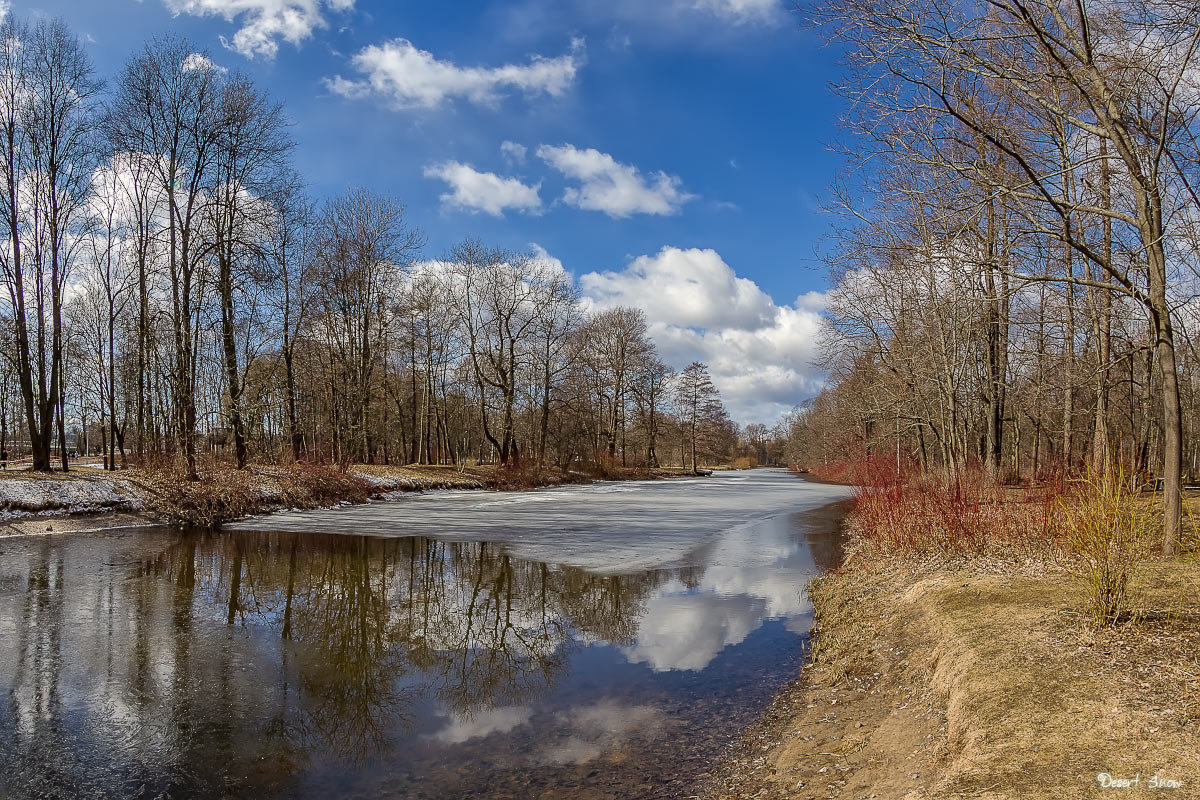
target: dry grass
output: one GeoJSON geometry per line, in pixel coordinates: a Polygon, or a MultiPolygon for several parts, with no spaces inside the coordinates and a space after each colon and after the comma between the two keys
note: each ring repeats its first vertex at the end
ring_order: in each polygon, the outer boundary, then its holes
{"type": "Polygon", "coordinates": [[[595,475],[591,474],[563,472],[555,469],[541,468],[532,465],[510,466],[489,465],[468,469],[488,488],[504,491],[524,490],[555,485],[586,482],[596,477],[607,478],[606,474],[595,475]]]}
{"type": "Polygon", "coordinates": [[[355,465],[348,469],[350,473],[364,478],[378,490],[389,491],[417,491],[435,489],[485,489],[485,482],[473,471],[469,473],[460,471],[457,467],[446,465],[411,465],[405,466],[383,465],[355,465]]]}
{"type": "Polygon", "coordinates": [[[276,508],[312,508],[332,505],[342,502],[365,502],[371,495],[373,486],[361,477],[324,465],[295,464],[287,467],[266,467],[241,470],[218,468],[204,471],[198,480],[188,480],[177,472],[157,473],[143,478],[143,484],[151,487],[154,493],[153,510],[173,523],[207,526],[276,508]]]}
{"type": "Polygon", "coordinates": [[[1101,626],[1113,624],[1128,614],[1130,579],[1138,564],[1149,557],[1161,528],[1161,513],[1141,496],[1132,482],[1119,475],[1107,477],[1095,473],[1078,481],[1071,492],[1059,499],[1058,522],[1073,554],[1073,571],[1081,578],[1089,599],[1088,609],[1094,622],[1101,626]]]}
{"type": "Polygon", "coordinates": [[[1134,483],[1118,474],[1110,477],[1089,474],[1036,487],[1009,487],[977,470],[956,475],[918,474],[897,475],[892,471],[856,487],[856,504],[847,521],[847,563],[851,566],[896,560],[950,565],[1039,564],[1046,568],[1064,568],[1080,578],[1092,619],[1099,625],[1113,624],[1128,612],[1130,576],[1137,564],[1153,556],[1162,518],[1152,496],[1139,492],[1134,483]]]}

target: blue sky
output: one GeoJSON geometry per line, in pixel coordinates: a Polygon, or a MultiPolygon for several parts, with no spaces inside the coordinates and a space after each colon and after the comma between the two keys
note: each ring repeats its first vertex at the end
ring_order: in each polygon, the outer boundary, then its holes
{"type": "Polygon", "coordinates": [[[390,0],[13,0],[13,13],[61,15],[88,44],[100,74],[111,77],[148,37],[169,31],[186,37],[220,66],[247,72],[284,104],[294,124],[298,165],[318,199],[358,184],[399,197],[428,240],[427,255],[435,258],[468,234],[512,249],[540,248],[574,274],[591,305],[635,304],[645,308],[662,353],[678,367],[695,357],[708,361],[736,420],[769,422],[819,389],[820,374],[812,364],[824,276],[815,256],[829,221],[818,207],[840,164],[829,150],[840,105],[826,87],[837,71],[836,56],[785,7],[789,0],[534,0],[442,3],[390,0]]]}

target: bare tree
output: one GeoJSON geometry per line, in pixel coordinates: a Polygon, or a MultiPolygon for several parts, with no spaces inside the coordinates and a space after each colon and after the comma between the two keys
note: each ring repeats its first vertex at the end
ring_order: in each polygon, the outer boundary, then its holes
{"type": "MultiPolygon", "coordinates": [[[[0,27],[3,51],[0,55],[0,169],[5,189],[0,211],[10,241],[0,258],[15,325],[18,376],[36,470],[50,470],[50,444],[63,400],[64,385],[63,370],[64,333],[62,307],[73,254],[84,221],[90,176],[97,155],[98,95],[102,87],[82,46],[59,19],[41,19],[32,28],[9,14],[0,27]]],[[[60,413],[57,428],[63,469],[68,468],[64,423],[60,413]]]]}
{"type": "Polygon", "coordinates": [[[690,444],[691,472],[698,473],[697,444],[704,425],[714,417],[719,408],[719,395],[712,381],[707,365],[701,362],[692,362],[678,374],[675,384],[676,405],[690,444]]]}
{"type": "Polygon", "coordinates": [[[520,449],[516,437],[517,404],[523,369],[527,366],[528,348],[537,331],[538,318],[537,309],[549,286],[558,281],[551,266],[530,255],[489,248],[474,240],[468,240],[453,249],[446,264],[452,304],[464,331],[479,403],[483,433],[503,464],[520,462],[520,449]]]}
{"type": "Polygon", "coordinates": [[[164,38],[154,40],[130,60],[118,80],[110,118],[110,137],[119,151],[150,154],[146,161],[155,182],[166,193],[166,272],[169,283],[171,328],[175,351],[170,375],[176,436],[188,476],[197,478],[195,441],[196,425],[197,318],[202,304],[200,272],[203,266],[200,228],[205,206],[210,198],[219,137],[220,84],[218,71],[184,39],[164,38]]]}
{"type": "Polygon", "coordinates": [[[1027,231],[1058,240],[1106,277],[1097,281],[1066,269],[1058,275],[1005,267],[1017,280],[1054,282],[1121,293],[1144,307],[1154,328],[1153,345],[1161,381],[1162,453],[1165,516],[1163,552],[1170,555],[1178,549],[1181,515],[1182,421],[1170,284],[1181,263],[1172,259],[1171,219],[1184,207],[1196,208],[1193,168],[1189,160],[1196,138],[1197,88],[1193,79],[1200,33],[1194,22],[1200,9],[1189,3],[1151,3],[1129,0],[1095,6],[1019,0],[989,0],[982,4],[942,0],[900,4],[887,0],[839,0],[813,13],[849,46],[854,69],[845,89],[875,130],[897,121],[919,119],[932,130],[937,150],[927,153],[984,189],[987,204],[1002,199],[1020,211],[1027,231]],[[1120,168],[1125,191],[1122,203],[1109,203],[1095,185],[1084,195],[1073,179],[1097,163],[1120,168]],[[1098,218],[1127,229],[1130,249],[1115,255],[1107,252],[1107,235],[1097,242],[1098,218]],[[995,159],[959,160],[948,145],[968,137],[986,144],[995,159]],[[1064,152],[1061,142],[1077,143],[1064,152]]]}
{"type": "MultiPolygon", "coordinates": [[[[0,448],[31,449],[38,469],[49,469],[56,442],[65,468],[71,435],[85,452],[103,451],[106,468],[168,452],[189,479],[225,456],[240,468],[262,459],[390,460],[397,454],[422,462],[463,464],[469,458],[509,465],[611,464],[617,452],[658,465],[665,429],[682,430],[668,415],[671,371],[657,356],[642,312],[627,308],[595,313],[586,308],[570,275],[543,254],[515,253],[468,239],[441,262],[414,263],[423,244],[398,201],[359,189],[331,199],[315,212],[294,169],[283,111],[244,75],[230,74],[184,40],[168,37],[149,41],[121,70],[102,120],[97,108],[100,86],[77,43],[60,23],[44,20],[32,26],[10,15],[3,23],[0,51],[0,215],[8,234],[0,258],[6,293],[1,309],[3,370],[14,378],[0,390],[0,448]]],[[[706,403],[692,426],[692,464],[733,451],[736,429],[716,402],[706,403]]]]}
{"type": "Polygon", "coordinates": [[[270,198],[275,212],[269,228],[266,244],[266,267],[275,290],[269,295],[274,304],[274,316],[284,374],[283,386],[285,400],[287,437],[292,460],[300,460],[303,449],[303,436],[298,412],[296,362],[298,340],[308,324],[317,299],[312,249],[315,232],[314,210],[301,188],[298,176],[292,174],[289,180],[281,181],[270,198]]]}
{"type": "Polygon", "coordinates": [[[369,462],[372,454],[370,422],[373,378],[387,310],[400,286],[400,275],[410,264],[423,242],[420,232],[405,225],[402,206],[392,199],[359,188],[326,203],[314,247],[317,275],[322,293],[324,329],[338,373],[338,390],[346,404],[341,420],[344,436],[339,456],[344,460],[353,455],[369,462]]]}
{"type": "Polygon", "coordinates": [[[624,418],[628,387],[633,365],[645,357],[650,350],[645,314],[639,308],[619,307],[595,315],[589,322],[586,334],[589,348],[598,374],[605,385],[603,390],[608,407],[605,430],[607,455],[610,459],[616,456],[618,429],[624,418]]]}
{"type": "Polygon", "coordinates": [[[251,320],[238,320],[238,311],[248,309],[250,302],[237,303],[234,295],[252,293],[268,274],[262,269],[273,211],[266,199],[275,194],[276,184],[287,178],[287,160],[293,145],[287,134],[281,106],[274,104],[243,75],[222,80],[216,125],[215,184],[207,210],[207,229],[212,241],[206,243],[206,251],[216,262],[216,281],[220,306],[222,354],[224,359],[228,415],[234,441],[237,468],[246,468],[248,451],[242,407],[243,369],[249,369],[249,354],[239,366],[238,326],[251,320]]]}
{"type": "Polygon", "coordinates": [[[125,426],[117,422],[117,354],[119,322],[126,312],[137,284],[138,273],[129,267],[137,252],[123,246],[128,230],[128,220],[123,217],[125,198],[121,187],[122,177],[113,165],[99,169],[94,180],[95,190],[91,203],[92,229],[87,239],[89,287],[101,309],[101,361],[104,373],[100,382],[102,388],[101,419],[107,416],[108,433],[106,438],[108,447],[104,460],[106,469],[116,469],[115,457],[118,450],[125,462],[125,426]]]}
{"type": "Polygon", "coordinates": [[[651,352],[647,352],[635,363],[631,386],[638,408],[638,412],[645,435],[646,449],[646,462],[648,467],[658,467],[660,463],[657,450],[657,444],[666,391],[674,374],[672,370],[651,352]]]}
{"type": "Polygon", "coordinates": [[[544,289],[538,299],[536,331],[536,357],[539,374],[540,401],[537,460],[540,466],[546,464],[546,454],[556,386],[560,384],[562,376],[572,367],[567,357],[570,347],[571,335],[580,325],[581,314],[578,304],[578,293],[568,276],[551,266],[545,280],[544,289]]]}

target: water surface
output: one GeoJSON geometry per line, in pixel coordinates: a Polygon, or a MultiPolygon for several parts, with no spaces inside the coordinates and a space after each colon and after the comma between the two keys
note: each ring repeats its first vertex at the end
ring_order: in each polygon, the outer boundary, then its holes
{"type": "Polygon", "coordinates": [[[586,798],[685,796],[738,729],[756,718],[779,686],[795,675],[812,610],[800,591],[809,577],[837,563],[841,488],[805,483],[782,471],[758,470],[704,479],[566,487],[519,494],[441,493],[327,511],[277,515],[248,521],[223,532],[150,529],[0,539],[0,679],[8,692],[0,710],[0,796],[286,796],[586,798]]]}

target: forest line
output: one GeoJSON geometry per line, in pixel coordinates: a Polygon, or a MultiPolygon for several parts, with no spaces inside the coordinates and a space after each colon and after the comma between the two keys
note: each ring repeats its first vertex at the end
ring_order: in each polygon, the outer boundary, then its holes
{"type": "Polygon", "coordinates": [[[1118,2],[1095,6],[1020,0],[926,0],[900,8],[883,0],[838,0],[811,10],[812,22],[845,52],[847,65],[837,90],[847,100],[848,170],[835,196],[840,222],[830,260],[835,283],[829,295],[826,353],[832,384],[793,421],[792,458],[810,466],[866,457],[955,474],[976,467],[1010,483],[1090,468],[1105,475],[1115,468],[1163,481],[1165,555],[1177,552],[1181,528],[1183,483],[1200,470],[1197,276],[1200,78],[1194,4],[1170,2],[1118,2]]]}
{"type": "Polygon", "coordinates": [[[0,367],[0,448],[9,460],[29,455],[35,470],[69,469],[71,453],[102,453],[105,468],[156,462],[196,478],[199,459],[225,459],[236,465],[287,462],[463,464],[467,460],[517,467],[569,467],[603,460],[652,467],[668,461],[694,470],[706,463],[768,461],[766,426],[739,428],[730,418],[703,362],[676,371],[659,358],[643,311],[626,307],[588,311],[570,275],[550,259],[466,239],[441,258],[428,258],[423,233],[409,224],[400,199],[357,187],[318,203],[291,160],[294,144],[284,108],[245,76],[218,66],[188,41],[171,37],[150,40],[107,85],[98,77],[79,39],[60,20],[23,21],[10,13],[0,28],[0,211],[6,244],[0,251],[5,286],[0,367]]]}

